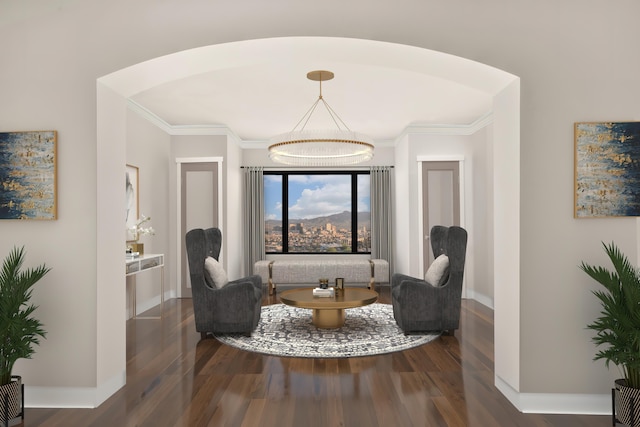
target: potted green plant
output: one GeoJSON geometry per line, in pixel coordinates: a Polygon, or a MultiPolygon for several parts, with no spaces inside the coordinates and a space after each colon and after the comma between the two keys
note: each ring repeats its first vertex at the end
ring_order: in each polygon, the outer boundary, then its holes
{"type": "Polygon", "coordinates": [[[605,346],[595,354],[594,360],[604,359],[607,368],[611,362],[621,369],[623,377],[615,381],[615,414],[619,421],[633,427],[640,427],[640,271],[630,263],[628,259],[614,243],[602,244],[614,268],[613,271],[601,266],[593,266],[582,262],[580,268],[605,288],[594,290],[593,294],[601,301],[602,310],[599,317],[586,327],[596,332],[592,339],[596,346],[605,346]]]}
{"type": "Polygon", "coordinates": [[[50,269],[44,265],[29,269],[21,270],[25,254],[24,247],[18,248],[14,247],[4,260],[0,274],[0,421],[6,424],[9,420],[23,414],[21,377],[12,375],[13,366],[19,358],[31,358],[34,352],[34,345],[39,344],[39,337],[45,338],[46,333],[41,322],[32,316],[37,307],[30,303],[33,285],[41,279],[50,269]]]}

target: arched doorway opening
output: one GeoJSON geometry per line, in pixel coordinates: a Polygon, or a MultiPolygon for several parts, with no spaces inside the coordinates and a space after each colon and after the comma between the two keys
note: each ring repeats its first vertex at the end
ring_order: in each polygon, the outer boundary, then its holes
{"type": "MultiPolygon", "coordinates": [[[[129,67],[97,79],[97,154],[97,201],[98,207],[97,230],[97,293],[101,308],[97,321],[98,352],[113,370],[125,371],[125,329],[120,315],[125,311],[125,286],[122,271],[121,244],[112,237],[122,234],[121,211],[122,195],[120,182],[124,183],[127,136],[126,124],[129,100],[134,95],[159,85],[214,70],[226,70],[261,65],[275,60],[282,63],[303,62],[317,64],[320,52],[333,57],[333,61],[353,62],[362,67],[383,68],[388,67],[450,81],[484,92],[491,98],[492,206],[494,228],[492,246],[494,250],[493,259],[496,375],[514,390],[519,390],[519,318],[520,226],[519,222],[520,178],[520,85],[517,77],[483,64],[442,53],[414,47],[366,40],[327,38],[292,37],[285,38],[252,40],[204,47],[176,53],[129,67]]],[[[396,175],[408,183],[413,177],[408,162],[415,160],[400,150],[401,159],[396,159],[396,175]]],[[[226,232],[240,232],[240,224],[231,224],[226,232]]],[[[399,235],[410,235],[410,222],[399,235]]],[[[175,276],[169,279],[170,286],[175,287],[175,276]]],[[[166,263],[178,256],[169,253],[166,263]]],[[[176,230],[169,230],[177,241],[176,230]]],[[[304,70],[318,67],[309,65],[304,70]]]]}

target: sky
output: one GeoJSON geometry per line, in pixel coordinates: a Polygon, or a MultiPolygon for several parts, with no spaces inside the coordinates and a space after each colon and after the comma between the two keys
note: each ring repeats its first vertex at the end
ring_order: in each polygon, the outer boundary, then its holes
{"type": "MultiPolygon", "coordinates": [[[[351,211],[350,200],[350,175],[331,175],[321,174],[319,175],[289,175],[289,218],[294,219],[306,219],[335,214],[345,211],[351,211]]],[[[265,201],[265,219],[282,219],[282,201],[281,197],[282,175],[264,175],[265,201]]],[[[369,191],[370,179],[369,175],[360,175],[358,182],[358,211],[370,212],[370,195],[369,191]]]]}

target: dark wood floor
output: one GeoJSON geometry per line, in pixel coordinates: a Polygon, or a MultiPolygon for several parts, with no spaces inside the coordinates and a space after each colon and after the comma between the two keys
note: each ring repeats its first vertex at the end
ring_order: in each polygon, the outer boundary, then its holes
{"type": "MultiPolygon", "coordinates": [[[[493,354],[493,312],[475,301],[463,301],[461,328],[452,336],[444,336],[433,342],[411,350],[379,356],[338,359],[281,358],[250,353],[226,346],[213,339],[201,340],[194,326],[191,299],[177,299],[166,303],[164,320],[130,320],[127,324],[127,385],[96,409],[26,409],[25,426],[276,426],[280,427],[351,426],[525,426],[591,427],[611,425],[611,418],[605,416],[552,415],[521,414],[494,387],[493,354]]],[[[389,288],[380,289],[380,302],[389,303],[389,288]]],[[[278,297],[264,296],[264,304],[278,303],[278,297]]]]}

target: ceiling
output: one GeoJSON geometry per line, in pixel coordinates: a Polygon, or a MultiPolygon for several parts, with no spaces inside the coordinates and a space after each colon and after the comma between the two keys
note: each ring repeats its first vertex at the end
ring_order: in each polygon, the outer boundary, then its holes
{"type": "MultiPolygon", "coordinates": [[[[157,86],[131,97],[133,101],[160,118],[170,126],[203,125],[226,125],[243,140],[268,140],[271,136],[292,130],[319,96],[319,83],[306,78],[306,73],[314,69],[301,64],[284,68],[278,64],[268,64],[255,67],[223,70],[199,74],[157,86]]],[[[321,68],[335,72],[335,78],[322,84],[323,98],[351,130],[367,134],[376,140],[394,139],[408,126],[414,124],[445,124],[468,125],[485,114],[491,109],[491,98],[485,94],[439,78],[400,70],[369,67],[356,64],[337,64],[326,61],[321,68]]],[[[311,129],[335,128],[325,110],[319,106],[306,128],[311,129]]]]}
{"type": "MultiPolygon", "coordinates": [[[[320,89],[318,82],[306,79],[307,72],[315,70],[329,70],[335,73],[335,78],[322,84],[322,96],[351,130],[369,135],[376,141],[394,140],[409,125],[439,125],[468,126],[490,113],[494,94],[504,86],[507,73],[461,58],[424,49],[365,40],[303,37],[253,40],[190,50],[143,63],[136,78],[135,66],[117,73],[119,83],[144,76],[148,80],[141,84],[125,86],[126,97],[171,128],[226,126],[243,141],[268,141],[272,136],[292,130],[318,97],[320,89]]],[[[305,129],[336,128],[325,112],[319,108],[305,129]]]]}

